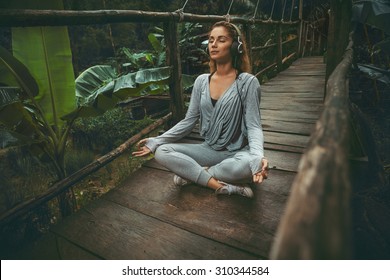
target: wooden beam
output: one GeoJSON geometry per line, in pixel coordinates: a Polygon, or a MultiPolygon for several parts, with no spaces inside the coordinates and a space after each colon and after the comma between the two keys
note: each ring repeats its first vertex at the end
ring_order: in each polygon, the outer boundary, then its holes
{"type": "MultiPolygon", "coordinates": [[[[101,10],[85,11],[63,10],[29,10],[7,9],[2,9],[0,12],[0,27],[46,26],[65,26],[80,25],[101,24],[135,22],[164,22],[168,21],[183,22],[194,22],[198,23],[207,22],[213,22],[227,20],[227,16],[213,15],[203,15],[175,12],[153,12],[134,10],[101,10]]],[[[270,25],[277,24],[277,21],[268,21],[256,19],[250,19],[243,17],[229,16],[230,22],[235,23],[261,24],[270,25]]],[[[293,25],[297,22],[282,22],[283,25],[293,25]]]]}
{"type": "Polygon", "coordinates": [[[277,48],[276,52],[277,52],[276,58],[276,62],[278,67],[278,71],[281,71],[282,67],[282,62],[283,56],[282,58],[283,53],[282,40],[282,33],[281,26],[279,23],[276,27],[276,32],[277,48]]]}
{"type": "Polygon", "coordinates": [[[180,52],[177,31],[177,23],[170,21],[172,22],[164,22],[164,35],[166,43],[166,54],[167,52],[166,61],[167,65],[172,66],[172,74],[170,80],[169,87],[169,91],[171,100],[170,105],[170,109],[172,113],[172,119],[173,125],[179,121],[184,118],[185,113],[184,106],[184,101],[182,85],[182,71],[180,57],[180,52]]]}
{"type": "Polygon", "coordinates": [[[331,5],[329,17],[328,39],[327,48],[327,58],[326,79],[328,79],[333,71],[341,60],[345,50],[348,44],[348,35],[351,30],[352,0],[338,1],[340,0],[330,0],[331,5]]]}

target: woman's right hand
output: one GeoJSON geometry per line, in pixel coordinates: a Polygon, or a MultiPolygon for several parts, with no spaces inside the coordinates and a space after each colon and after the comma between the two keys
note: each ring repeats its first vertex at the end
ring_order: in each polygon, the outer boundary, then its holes
{"type": "Polygon", "coordinates": [[[148,155],[152,152],[151,151],[147,146],[146,148],[145,144],[148,140],[148,138],[146,138],[139,141],[136,146],[137,147],[137,151],[133,152],[132,155],[138,157],[140,157],[148,155]]]}

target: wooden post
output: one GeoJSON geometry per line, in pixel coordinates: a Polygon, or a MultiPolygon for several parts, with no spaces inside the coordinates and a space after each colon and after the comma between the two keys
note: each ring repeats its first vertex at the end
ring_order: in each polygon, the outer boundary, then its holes
{"type": "Polygon", "coordinates": [[[282,52],[283,52],[282,39],[282,27],[280,23],[279,22],[276,26],[277,47],[276,64],[277,62],[278,72],[281,71],[282,67],[282,61],[283,57],[282,52]]]}
{"type": "Polygon", "coordinates": [[[170,99],[171,97],[170,105],[170,109],[172,113],[172,125],[184,118],[184,102],[182,86],[182,74],[180,56],[180,52],[178,39],[177,32],[177,23],[173,21],[164,22],[164,35],[166,43],[166,50],[167,56],[166,61],[167,65],[172,66],[172,72],[169,87],[170,99]]]}
{"type": "Polygon", "coordinates": [[[245,37],[245,38],[247,45],[247,49],[250,62],[252,68],[252,42],[251,29],[250,25],[246,24],[243,25],[243,29],[245,37]]]}
{"type": "Polygon", "coordinates": [[[351,28],[350,21],[352,13],[352,1],[350,0],[341,1],[337,0],[331,0],[330,3],[329,26],[328,33],[327,56],[326,81],[341,60],[345,50],[348,43],[348,36],[351,28]]]}
{"type": "Polygon", "coordinates": [[[298,47],[297,51],[298,57],[301,57],[302,53],[302,37],[304,36],[303,31],[303,0],[300,0],[299,5],[299,22],[300,20],[298,35],[298,47]]]}
{"type": "Polygon", "coordinates": [[[311,40],[310,38],[311,42],[309,43],[311,43],[310,52],[310,56],[312,56],[314,51],[315,45],[315,29],[313,24],[309,27],[311,27],[311,40]]]}

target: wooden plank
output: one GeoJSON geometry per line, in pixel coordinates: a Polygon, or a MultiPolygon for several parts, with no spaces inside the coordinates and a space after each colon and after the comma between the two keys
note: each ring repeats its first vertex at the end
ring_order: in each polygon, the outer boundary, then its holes
{"type": "MultiPolygon", "coordinates": [[[[65,239],[104,259],[139,259],[255,259],[253,255],[210,240],[154,218],[137,212],[105,199],[92,203],[72,216],[72,219],[65,219],[62,224],[54,228],[53,232],[65,239]]],[[[144,204],[150,202],[148,196],[149,192],[145,190],[145,176],[140,187],[144,190],[144,204]]],[[[133,188],[128,188],[130,193],[133,188]]]]}
{"type": "Polygon", "coordinates": [[[267,120],[276,120],[289,122],[293,122],[298,121],[302,123],[311,123],[311,124],[315,123],[318,118],[318,112],[296,112],[292,111],[274,110],[263,109],[261,112],[262,116],[262,119],[267,120]]]}
{"type": "Polygon", "coordinates": [[[279,102],[276,100],[273,102],[266,101],[261,103],[261,109],[276,110],[292,111],[305,112],[315,112],[319,114],[322,110],[323,106],[322,104],[318,104],[307,102],[306,104],[302,102],[303,103],[295,102],[290,102],[287,100],[279,100],[279,102]]]}
{"type": "Polygon", "coordinates": [[[290,146],[281,144],[269,143],[265,142],[264,145],[265,150],[272,150],[286,152],[297,153],[302,154],[305,150],[305,148],[303,147],[290,146]]]}
{"type": "Polygon", "coordinates": [[[254,188],[255,198],[250,200],[239,196],[215,196],[212,190],[195,185],[191,185],[180,188],[173,186],[173,174],[155,169],[150,170],[145,167],[139,170],[126,180],[122,186],[107,194],[104,198],[144,214],[213,240],[230,245],[255,254],[259,257],[267,257],[270,246],[287,198],[294,173],[274,170],[270,171],[270,179],[266,180],[261,186],[254,188]]]}
{"type": "Polygon", "coordinates": [[[264,131],[264,138],[266,143],[272,143],[290,146],[297,147],[302,147],[302,148],[306,147],[309,140],[309,136],[299,135],[289,134],[276,132],[266,131],[264,131]]]}
{"type": "Polygon", "coordinates": [[[313,97],[318,98],[322,98],[323,100],[324,93],[323,95],[323,90],[321,91],[318,90],[318,87],[308,88],[304,89],[299,87],[300,86],[290,86],[276,85],[269,84],[261,86],[262,96],[263,97],[269,96],[273,96],[277,95],[272,93],[279,93],[290,97],[295,99],[300,97],[307,98],[313,97]]]}
{"type": "Polygon", "coordinates": [[[271,120],[267,119],[262,121],[262,123],[263,131],[284,132],[282,133],[296,134],[310,136],[314,128],[314,125],[312,124],[297,122],[290,122],[275,120],[271,120]]]}

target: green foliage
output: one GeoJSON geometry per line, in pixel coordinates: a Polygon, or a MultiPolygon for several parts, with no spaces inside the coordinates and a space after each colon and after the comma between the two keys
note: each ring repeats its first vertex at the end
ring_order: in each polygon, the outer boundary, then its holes
{"type": "Polygon", "coordinates": [[[353,4],[353,15],[352,19],[355,24],[354,32],[355,36],[355,68],[361,72],[365,77],[374,81],[374,87],[377,92],[376,94],[376,98],[380,97],[376,82],[380,82],[388,88],[390,87],[390,64],[388,54],[389,56],[390,28],[390,4],[383,1],[365,0],[367,1],[358,1],[353,4]]]}
{"type": "Polygon", "coordinates": [[[105,153],[120,145],[145,127],[152,123],[154,121],[148,118],[138,121],[130,119],[130,115],[126,110],[119,108],[115,108],[98,117],[78,119],[73,126],[71,134],[75,144],[75,146],[88,148],[99,151],[99,153],[105,153]]]}

